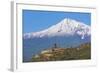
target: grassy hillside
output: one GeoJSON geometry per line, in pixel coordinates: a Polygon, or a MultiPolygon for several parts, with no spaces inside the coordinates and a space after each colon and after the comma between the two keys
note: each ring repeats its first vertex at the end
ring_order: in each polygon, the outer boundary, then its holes
{"type": "Polygon", "coordinates": [[[86,43],[84,44],[83,44],[77,47],[73,48],[61,48],[57,47],[55,48],[51,48],[47,50],[42,51],[40,54],[36,55],[33,56],[31,60],[33,62],[46,61],[55,61],[68,60],[78,60],[87,59],[91,59],[91,44],[90,43],[86,43]]]}

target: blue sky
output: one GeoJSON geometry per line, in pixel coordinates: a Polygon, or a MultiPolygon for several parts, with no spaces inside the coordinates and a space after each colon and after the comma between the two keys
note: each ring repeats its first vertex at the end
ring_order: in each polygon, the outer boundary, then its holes
{"type": "Polygon", "coordinates": [[[60,12],[56,11],[58,12],[54,11],[44,11],[30,10],[23,10],[23,17],[22,15],[23,23],[23,33],[27,33],[32,32],[40,31],[49,27],[53,25],[58,23],[65,18],[75,19],[76,20],[84,23],[88,25],[91,25],[91,13],[86,13],[72,12],[62,12],[58,11],[60,12]]]}

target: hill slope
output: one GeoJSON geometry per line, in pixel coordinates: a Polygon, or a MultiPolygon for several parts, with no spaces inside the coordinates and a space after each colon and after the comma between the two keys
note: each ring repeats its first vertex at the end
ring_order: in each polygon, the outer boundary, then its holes
{"type": "Polygon", "coordinates": [[[91,59],[91,47],[90,43],[85,43],[87,44],[83,44],[75,48],[54,48],[47,50],[42,51],[40,54],[36,55],[33,56],[31,60],[33,62],[46,61],[55,61],[68,60],[80,60],[87,59],[91,59]]]}

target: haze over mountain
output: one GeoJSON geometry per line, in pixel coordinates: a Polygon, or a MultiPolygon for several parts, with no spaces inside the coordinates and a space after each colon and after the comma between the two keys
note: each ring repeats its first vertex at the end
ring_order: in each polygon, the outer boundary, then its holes
{"type": "Polygon", "coordinates": [[[80,44],[87,43],[91,41],[91,27],[88,25],[78,21],[72,19],[66,18],[64,19],[58,23],[54,25],[53,25],[50,27],[41,31],[35,32],[25,33],[23,36],[23,50],[24,60],[27,61],[32,57],[32,55],[36,54],[41,52],[42,50],[51,48],[56,43],[58,47],[66,48],[69,47],[76,47],[80,45],[80,44]]]}

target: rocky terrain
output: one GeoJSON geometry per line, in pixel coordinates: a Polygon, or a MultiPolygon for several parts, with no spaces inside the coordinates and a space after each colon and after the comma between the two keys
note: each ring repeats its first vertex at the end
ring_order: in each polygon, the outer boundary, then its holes
{"type": "Polygon", "coordinates": [[[33,62],[46,61],[55,61],[68,60],[80,60],[87,59],[91,59],[91,44],[89,43],[84,43],[86,44],[81,44],[80,46],[73,48],[60,48],[55,46],[54,48],[51,48],[47,50],[41,51],[41,53],[36,55],[33,55],[32,59],[30,60],[33,62]]]}

